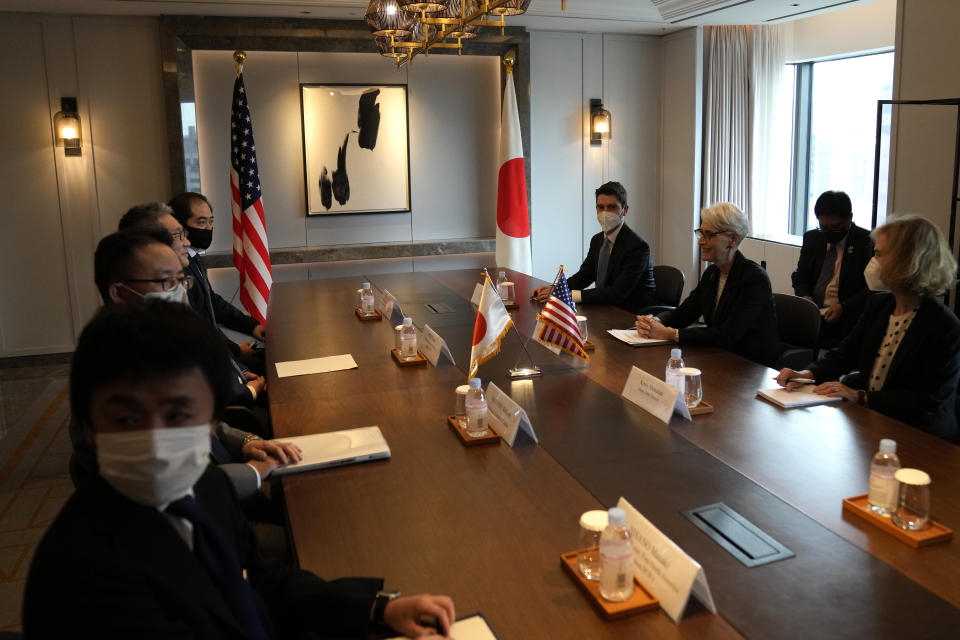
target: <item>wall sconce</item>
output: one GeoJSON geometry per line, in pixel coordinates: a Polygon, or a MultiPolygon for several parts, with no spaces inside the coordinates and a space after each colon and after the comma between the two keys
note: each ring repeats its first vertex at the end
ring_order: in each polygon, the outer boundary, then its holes
{"type": "Polygon", "coordinates": [[[54,125],[57,147],[64,147],[64,156],[81,156],[81,122],[78,114],[77,101],[76,97],[61,97],[61,110],[54,115],[54,125]]]}
{"type": "Polygon", "coordinates": [[[602,140],[609,140],[611,136],[611,116],[610,112],[604,109],[601,99],[590,99],[590,145],[593,146],[601,145],[602,140]]]}

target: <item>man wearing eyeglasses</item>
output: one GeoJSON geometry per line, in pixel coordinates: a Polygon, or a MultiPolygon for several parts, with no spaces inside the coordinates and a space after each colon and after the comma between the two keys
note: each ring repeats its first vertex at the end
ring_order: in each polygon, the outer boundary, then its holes
{"type": "Polygon", "coordinates": [[[853,223],[852,205],[849,196],[841,191],[826,191],[818,197],[813,210],[819,222],[819,227],[806,232],[796,270],[791,274],[795,295],[811,300],[820,307],[822,318],[819,345],[822,349],[833,347],[849,333],[859,318],[866,303],[868,291],[863,272],[873,255],[873,244],[868,230],[859,227],[853,223]]]}
{"type": "MultiPolygon", "coordinates": [[[[587,256],[577,273],[567,278],[574,302],[615,305],[635,313],[645,307],[657,304],[655,297],[655,286],[650,249],[646,241],[626,225],[625,218],[628,210],[626,189],[618,182],[612,181],[602,185],[595,191],[597,219],[602,231],[592,238],[587,256]],[[595,283],[595,287],[590,289],[585,288],[595,283]]],[[[531,298],[544,303],[552,294],[552,286],[543,286],[532,291],[531,298]]]]}

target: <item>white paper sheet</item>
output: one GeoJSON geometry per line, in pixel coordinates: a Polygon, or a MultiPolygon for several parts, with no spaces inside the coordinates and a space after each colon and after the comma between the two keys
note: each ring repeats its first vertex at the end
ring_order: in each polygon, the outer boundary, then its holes
{"type": "Polygon", "coordinates": [[[799,387],[793,391],[789,391],[781,387],[757,390],[757,394],[783,408],[793,408],[818,405],[828,403],[839,402],[843,398],[835,397],[833,398],[817,394],[812,391],[815,386],[811,384],[799,387]]]}
{"type": "Polygon", "coordinates": [[[350,354],[339,355],[295,361],[277,362],[276,367],[278,377],[282,378],[286,377],[336,371],[357,368],[357,364],[350,354]]]}
{"type": "MultiPolygon", "coordinates": [[[[451,626],[450,633],[450,637],[460,640],[497,640],[497,636],[489,626],[485,618],[480,613],[472,616],[463,618],[457,621],[451,626]]],[[[410,640],[405,637],[397,637],[390,640],[410,640]]]]}
{"type": "Polygon", "coordinates": [[[617,339],[631,346],[650,346],[655,345],[668,344],[672,342],[671,340],[647,338],[641,338],[634,327],[627,329],[609,329],[608,333],[617,339]]]}

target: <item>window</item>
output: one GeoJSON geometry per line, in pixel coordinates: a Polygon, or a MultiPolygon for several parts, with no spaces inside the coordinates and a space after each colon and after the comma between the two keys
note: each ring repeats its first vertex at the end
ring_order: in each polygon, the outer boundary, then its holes
{"type": "MultiPolygon", "coordinates": [[[[788,224],[788,232],[798,236],[817,225],[814,209],[815,200],[824,191],[833,189],[845,191],[852,200],[855,224],[865,228],[871,228],[877,105],[877,100],[892,98],[893,52],[819,62],[790,65],[794,67],[793,162],[790,214],[788,224]]],[[[889,109],[885,109],[881,125],[881,149],[889,149],[889,109]]],[[[886,181],[881,178],[878,211],[882,218],[886,199],[886,181]]],[[[883,171],[886,159],[882,152],[881,157],[883,171]]]]}
{"type": "Polygon", "coordinates": [[[181,102],[181,109],[182,133],[183,137],[186,191],[201,192],[198,144],[196,121],[195,102],[181,102]]]}

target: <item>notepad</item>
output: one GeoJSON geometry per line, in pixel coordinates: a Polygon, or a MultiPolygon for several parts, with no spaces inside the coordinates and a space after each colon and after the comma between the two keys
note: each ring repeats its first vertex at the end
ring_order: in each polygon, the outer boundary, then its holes
{"type": "Polygon", "coordinates": [[[296,444],[302,451],[302,460],[298,463],[283,465],[272,472],[278,475],[351,464],[390,457],[390,449],[378,426],[370,426],[361,428],[278,439],[282,442],[296,444]]]}
{"type": "Polygon", "coordinates": [[[339,355],[295,361],[277,362],[276,367],[278,377],[282,378],[286,377],[336,371],[357,368],[357,364],[350,354],[339,355]]]}
{"type": "Polygon", "coordinates": [[[786,389],[781,387],[766,389],[758,389],[757,394],[767,400],[783,408],[793,408],[811,406],[842,401],[841,397],[828,397],[824,395],[813,393],[814,385],[810,384],[799,387],[792,391],[786,389]]]}
{"type": "MultiPolygon", "coordinates": [[[[451,627],[449,636],[458,640],[498,640],[498,637],[491,628],[483,615],[478,613],[457,620],[451,627]]],[[[410,640],[409,638],[403,637],[396,637],[389,640],[410,640]]]]}
{"type": "Polygon", "coordinates": [[[647,338],[640,337],[635,328],[628,329],[609,329],[608,333],[617,339],[631,346],[635,347],[668,344],[672,342],[672,340],[647,338]]]}

